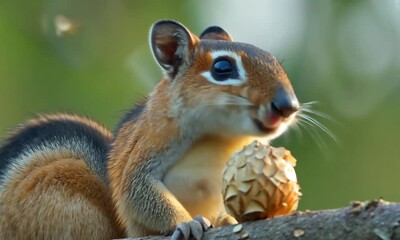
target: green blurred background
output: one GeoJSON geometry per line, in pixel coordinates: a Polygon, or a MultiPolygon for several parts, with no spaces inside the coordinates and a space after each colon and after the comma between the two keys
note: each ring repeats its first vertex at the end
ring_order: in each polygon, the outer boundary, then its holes
{"type": "Polygon", "coordinates": [[[332,120],[313,116],[331,130],[338,137],[336,142],[322,131],[314,127],[301,128],[301,132],[291,131],[272,144],[289,148],[298,160],[297,172],[303,195],[300,206],[300,210],[342,207],[354,200],[367,200],[381,197],[391,201],[400,201],[400,153],[400,26],[400,0],[362,1],[262,1],[242,1],[238,0],[214,1],[142,1],[102,0],[92,1],[70,0],[53,0],[21,1],[3,0],[0,4],[0,135],[4,135],[12,127],[39,112],[67,111],[87,115],[113,128],[124,111],[130,108],[134,101],[147,94],[161,77],[161,72],[153,60],[148,47],[148,31],[152,23],[159,19],[176,19],[198,34],[209,25],[221,25],[238,41],[249,42],[269,51],[282,61],[293,83],[299,99],[303,102],[317,101],[313,108],[330,116],[332,120]]]}

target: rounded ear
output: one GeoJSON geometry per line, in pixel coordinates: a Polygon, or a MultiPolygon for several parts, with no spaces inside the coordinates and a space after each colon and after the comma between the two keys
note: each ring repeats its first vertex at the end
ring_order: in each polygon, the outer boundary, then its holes
{"type": "Polygon", "coordinates": [[[162,20],[155,23],[152,27],[150,33],[150,43],[154,57],[158,63],[165,71],[171,79],[175,77],[183,61],[187,58],[189,53],[194,46],[197,38],[187,29],[181,24],[177,22],[170,20],[162,20]]]}
{"type": "Polygon", "coordinates": [[[232,37],[223,29],[220,27],[216,26],[213,26],[209,27],[205,30],[204,30],[200,36],[200,40],[201,39],[218,40],[233,41],[232,37]]]}

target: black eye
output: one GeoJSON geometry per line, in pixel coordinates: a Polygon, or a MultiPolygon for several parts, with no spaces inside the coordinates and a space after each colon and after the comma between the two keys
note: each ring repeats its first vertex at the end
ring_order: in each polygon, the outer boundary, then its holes
{"type": "Polygon", "coordinates": [[[222,81],[226,80],[230,78],[238,78],[236,68],[234,64],[230,59],[225,58],[221,58],[215,60],[211,70],[212,75],[214,79],[218,81],[222,81]]]}

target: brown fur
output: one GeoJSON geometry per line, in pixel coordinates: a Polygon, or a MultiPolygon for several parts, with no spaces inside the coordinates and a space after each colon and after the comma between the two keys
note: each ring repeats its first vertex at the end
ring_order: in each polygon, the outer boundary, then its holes
{"type": "MultiPolygon", "coordinates": [[[[156,88],[148,102],[148,106],[137,120],[129,122],[123,126],[118,138],[114,141],[109,161],[109,177],[113,194],[113,198],[118,208],[122,209],[124,204],[125,194],[137,186],[132,185],[132,173],[145,162],[149,155],[161,153],[170,146],[168,139],[174,140],[179,134],[175,120],[168,117],[171,114],[167,108],[160,108],[159,106],[171,101],[167,85],[169,80],[162,80],[156,88]]],[[[127,226],[127,220],[134,221],[135,218],[126,218],[126,216],[120,214],[119,219],[124,226],[127,226]]],[[[140,235],[146,235],[157,232],[150,229],[144,231],[145,227],[139,229],[144,233],[140,235]]],[[[129,210],[124,209],[119,212],[124,212],[129,210]]],[[[168,230],[171,228],[166,226],[168,230]]]]}
{"type": "Polygon", "coordinates": [[[93,175],[82,160],[72,158],[65,152],[57,153],[42,153],[33,158],[32,161],[5,183],[4,190],[0,196],[0,239],[108,239],[123,236],[121,229],[116,221],[113,204],[107,189],[97,176],[93,175]]]}

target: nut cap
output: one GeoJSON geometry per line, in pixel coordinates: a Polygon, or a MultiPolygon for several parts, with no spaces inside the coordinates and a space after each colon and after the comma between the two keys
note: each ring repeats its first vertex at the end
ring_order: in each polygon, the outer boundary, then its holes
{"type": "Polygon", "coordinates": [[[268,218],[276,216],[289,214],[297,209],[299,198],[301,195],[294,168],[296,160],[289,151],[282,147],[276,148],[262,144],[255,140],[254,142],[246,146],[241,150],[233,154],[231,158],[226,165],[223,176],[223,186],[222,191],[225,207],[228,213],[234,217],[240,222],[268,218]]]}

